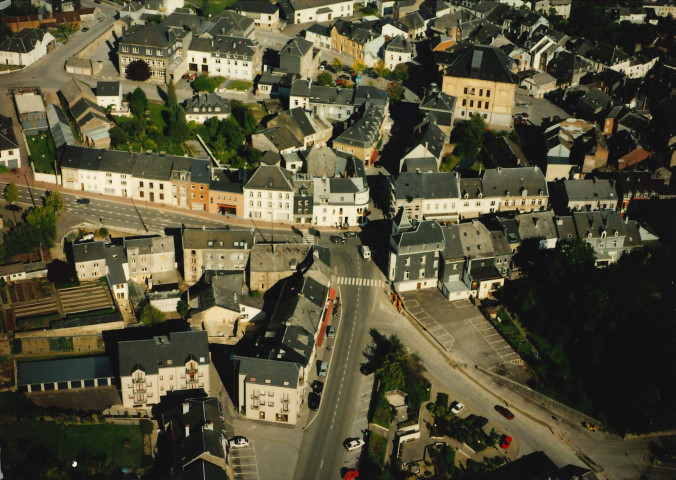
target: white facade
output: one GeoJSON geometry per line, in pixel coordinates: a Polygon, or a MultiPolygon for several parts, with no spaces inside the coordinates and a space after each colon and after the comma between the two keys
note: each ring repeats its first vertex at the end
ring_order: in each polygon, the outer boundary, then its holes
{"type": "Polygon", "coordinates": [[[328,35],[323,35],[319,33],[313,32],[309,30],[305,30],[304,38],[309,41],[313,43],[315,47],[330,50],[331,46],[331,42],[330,31],[328,35]]]}
{"type": "Polygon", "coordinates": [[[252,81],[255,77],[255,62],[251,60],[234,59],[212,56],[211,54],[194,50],[188,50],[187,56],[189,64],[208,65],[208,70],[211,74],[224,76],[231,80],[237,80],[252,81]]]}
{"type": "Polygon", "coordinates": [[[309,22],[325,22],[340,18],[349,17],[353,16],[353,10],[354,0],[348,0],[346,1],[340,1],[328,2],[324,1],[320,2],[316,5],[304,7],[298,7],[292,3],[294,10],[294,23],[299,24],[309,22]]]}
{"type": "Polygon", "coordinates": [[[113,106],[112,110],[117,111],[122,110],[122,95],[121,93],[115,96],[96,96],[97,103],[100,107],[104,109],[112,105],[113,106]]]}
{"type": "MultiPolygon", "coordinates": [[[[319,226],[352,226],[363,225],[366,219],[364,213],[368,208],[368,204],[370,199],[369,188],[364,183],[362,178],[351,179],[356,184],[359,191],[354,193],[331,192],[331,179],[323,178],[314,178],[314,193],[313,224],[319,226]]],[[[340,179],[341,182],[349,179],[340,179]]]]}
{"type": "Polygon", "coordinates": [[[411,62],[412,58],[412,52],[397,52],[389,51],[385,48],[384,55],[384,59],[386,66],[389,70],[395,70],[396,66],[402,63],[407,63],[411,62]]]}
{"type": "Polygon", "coordinates": [[[148,201],[152,203],[157,203],[167,205],[172,205],[173,203],[172,186],[170,180],[159,180],[134,178],[132,184],[133,190],[131,194],[133,199],[143,201],[148,201]]]}
{"type": "Polygon", "coordinates": [[[659,57],[655,57],[644,63],[636,59],[629,60],[610,67],[612,70],[623,73],[633,79],[639,79],[644,77],[647,73],[655,64],[658,58],[659,57]]]}
{"type": "Polygon", "coordinates": [[[0,165],[9,168],[15,168],[21,166],[20,157],[20,150],[17,145],[17,148],[12,148],[0,150],[0,165]]]}
{"type": "Polygon", "coordinates": [[[245,186],[243,190],[244,192],[244,217],[251,218],[267,221],[276,221],[280,222],[291,223],[293,216],[293,195],[292,191],[280,190],[264,190],[250,189],[245,186]]]}
{"type": "Polygon", "coordinates": [[[186,118],[187,122],[194,121],[197,123],[204,123],[211,118],[215,117],[219,120],[226,119],[231,115],[227,112],[220,111],[219,107],[215,107],[213,110],[197,113],[186,113],[186,118]]]}
{"type": "Polygon", "coordinates": [[[55,38],[50,33],[45,31],[42,40],[35,43],[32,50],[26,52],[6,51],[0,50],[0,64],[5,65],[12,65],[24,67],[31,65],[48,53],[48,47],[50,43],[55,42],[55,38]]]}

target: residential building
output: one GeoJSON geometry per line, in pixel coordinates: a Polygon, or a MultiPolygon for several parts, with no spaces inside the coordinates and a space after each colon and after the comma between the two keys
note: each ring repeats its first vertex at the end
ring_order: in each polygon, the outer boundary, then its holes
{"type": "Polygon", "coordinates": [[[527,212],[547,209],[549,196],[547,184],[544,175],[539,167],[520,167],[518,168],[508,168],[486,169],[482,179],[484,196],[498,199],[499,211],[517,210],[521,212],[527,212]]]}
{"type": "Polygon", "coordinates": [[[413,43],[406,37],[400,35],[395,37],[386,44],[383,55],[386,67],[393,71],[398,64],[411,62],[413,54],[413,43]]]}
{"type": "Polygon", "coordinates": [[[174,245],[174,238],[170,236],[153,236],[155,237],[140,238],[126,237],[124,242],[129,268],[129,279],[140,284],[145,283],[151,289],[177,284],[177,268],[174,245]]]}
{"type": "Polygon", "coordinates": [[[465,257],[460,239],[459,225],[449,225],[444,228],[445,247],[440,253],[440,265],[438,287],[442,294],[450,301],[464,299],[468,299],[471,294],[469,287],[463,281],[465,277],[464,272],[466,265],[465,257]]]}
{"type": "Polygon", "coordinates": [[[613,181],[604,179],[591,178],[583,180],[562,180],[561,183],[563,196],[562,201],[567,209],[572,212],[579,211],[614,210],[618,207],[618,195],[613,181]]]}
{"type": "Polygon", "coordinates": [[[349,17],[353,16],[353,6],[354,2],[351,0],[291,0],[291,4],[293,11],[293,23],[299,24],[309,22],[326,22],[336,18],[349,17]]]}
{"type": "Polygon", "coordinates": [[[547,128],[544,133],[547,151],[547,180],[551,181],[562,178],[567,179],[579,171],[589,172],[606,164],[608,160],[608,150],[605,138],[599,128],[581,119],[572,119],[562,121],[547,128]]]}
{"type": "Polygon", "coordinates": [[[118,111],[122,110],[122,88],[120,82],[106,82],[98,81],[96,88],[96,100],[99,106],[104,109],[110,107],[111,110],[118,111]]]}
{"type": "Polygon", "coordinates": [[[337,137],[333,141],[332,147],[339,151],[351,154],[363,161],[370,163],[385,129],[388,116],[385,108],[370,104],[364,107],[363,115],[357,120],[353,124],[337,137]]]}
{"type": "Polygon", "coordinates": [[[21,167],[21,160],[20,149],[13,128],[11,116],[10,118],[0,114],[0,166],[10,169],[21,167]]]}
{"type": "Polygon", "coordinates": [[[291,108],[301,107],[315,116],[323,119],[334,120],[347,120],[367,102],[383,107],[388,108],[387,92],[378,88],[370,86],[357,86],[352,89],[346,88],[326,87],[314,85],[305,80],[297,80],[292,84],[289,102],[291,108]]]}
{"type": "Polygon", "coordinates": [[[419,108],[421,113],[427,121],[435,124],[449,139],[453,127],[456,98],[440,91],[436,83],[432,83],[426,91],[424,96],[421,101],[419,108]]]}
{"type": "MultiPolygon", "coordinates": [[[[299,106],[279,114],[267,122],[267,127],[289,130],[293,137],[302,145],[302,149],[308,149],[314,147],[321,147],[325,146],[331,137],[333,132],[333,128],[331,124],[325,120],[311,115],[299,106]]],[[[279,153],[287,153],[280,150],[279,153]]]]}
{"type": "Polygon", "coordinates": [[[212,92],[207,93],[200,93],[194,96],[190,99],[185,100],[184,107],[187,121],[194,121],[200,123],[206,123],[209,119],[214,118],[218,120],[227,119],[230,115],[231,111],[229,99],[223,98],[212,92]]]}
{"type": "Polygon", "coordinates": [[[139,0],[132,0],[120,9],[120,18],[131,17],[137,22],[141,22],[144,16],[160,15],[164,17],[173,14],[178,9],[182,9],[184,5],[184,0],[147,0],[143,1],[139,0]]]}
{"type": "Polygon", "coordinates": [[[249,286],[250,290],[260,292],[262,295],[279,282],[292,275],[297,271],[298,267],[307,256],[311,248],[311,245],[297,244],[276,244],[266,245],[260,244],[252,247],[250,256],[249,269],[249,286]]]}
{"type": "Polygon", "coordinates": [[[253,231],[247,230],[211,229],[207,230],[197,229],[183,229],[182,234],[183,264],[183,275],[186,283],[192,284],[198,281],[206,271],[245,271],[251,250],[256,242],[253,231]]]}
{"type": "Polygon", "coordinates": [[[111,128],[111,121],[107,118],[105,113],[98,103],[97,98],[89,87],[85,84],[78,82],[74,79],[72,79],[62,86],[59,91],[66,102],[68,109],[78,128],[80,139],[86,146],[90,146],[96,148],[110,148],[110,143],[109,129],[111,128]]]}
{"type": "Polygon", "coordinates": [[[621,217],[620,213],[616,211],[596,211],[592,212],[574,212],[572,214],[575,226],[577,238],[583,240],[591,245],[594,250],[596,261],[596,265],[606,265],[617,262],[617,261],[625,249],[624,241],[627,235],[624,222],[621,217]]]}
{"type": "Polygon", "coordinates": [[[24,134],[28,136],[37,134],[41,131],[48,129],[48,125],[46,112],[43,100],[40,94],[32,93],[14,93],[14,99],[20,124],[21,123],[24,134]]]}
{"type": "Polygon", "coordinates": [[[534,212],[518,214],[514,217],[518,228],[518,234],[521,241],[532,238],[539,238],[539,245],[540,249],[550,249],[555,248],[558,238],[555,215],[552,211],[545,211],[541,212],[534,212]]]}
{"type": "Polygon", "coordinates": [[[214,171],[214,174],[216,178],[209,183],[209,200],[208,213],[218,213],[224,215],[233,215],[243,217],[244,207],[243,186],[241,181],[231,181],[224,175],[220,175],[221,172],[214,171]]]}
{"type": "Polygon", "coordinates": [[[480,114],[489,125],[506,127],[513,124],[512,114],[517,80],[510,67],[511,61],[504,53],[495,47],[481,46],[475,45],[463,51],[459,52],[451,64],[443,73],[442,91],[447,94],[456,98],[454,115],[456,119],[468,119],[474,113],[480,114]]]}
{"type": "Polygon", "coordinates": [[[444,148],[448,138],[432,119],[425,119],[423,123],[414,128],[411,144],[407,147],[407,151],[400,161],[400,172],[403,168],[403,164],[407,159],[414,158],[434,158],[437,164],[438,169],[444,152],[444,148]]]}
{"type": "Polygon", "coordinates": [[[530,166],[530,163],[521,149],[517,144],[505,136],[495,138],[482,147],[481,154],[484,159],[484,165],[488,168],[495,168],[500,167],[504,168],[523,167],[530,166]]]}
{"type": "Polygon", "coordinates": [[[97,355],[95,356],[82,356],[70,358],[60,358],[32,361],[16,361],[16,376],[17,392],[26,393],[48,391],[103,387],[115,387],[116,377],[108,355],[97,355]]]}
{"type": "Polygon", "coordinates": [[[49,53],[55,47],[55,38],[48,31],[37,28],[24,28],[15,36],[7,36],[4,41],[0,44],[0,64],[17,66],[23,68],[32,64],[49,53]]]}
{"type": "Polygon", "coordinates": [[[244,197],[244,217],[258,219],[265,221],[290,223],[293,215],[293,187],[287,172],[278,166],[267,166],[263,165],[258,167],[245,184],[243,189],[244,197]]]}
{"type": "Polygon", "coordinates": [[[262,53],[260,45],[254,40],[217,34],[194,37],[189,43],[186,56],[188,62],[187,67],[190,72],[198,72],[227,77],[228,79],[252,82],[261,69],[262,59],[262,53]]]}
{"type": "Polygon", "coordinates": [[[533,5],[533,10],[545,14],[549,14],[553,8],[554,12],[555,10],[555,14],[561,16],[565,19],[569,18],[571,10],[572,0],[536,0],[533,5]]]}
{"type": "Polygon", "coordinates": [[[318,51],[315,55],[312,42],[300,37],[294,37],[288,41],[282,48],[279,53],[280,65],[280,69],[286,72],[298,74],[303,78],[311,78],[318,67],[320,57],[318,51]]]}
{"type": "Polygon", "coordinates": [[[554,90],[557,88],[557,79],[545,72],[540,72],[523,80],[522,85],[536,98],[543,98],[545,94],[554,90]]]}
{"type": "Polygon", "coordinates": [[[131,26],[120,40],[118,47],[119,73],[123,78],[127,73],[127,68],[130,63],[139,60],[146,62],[150,68],[151,74],[150,80],[161,82],[166,82],[172,79],[176,82],[185,70],[185,59],[184,50],[190,45],[192,38],[192,32],[170,27],[162,24],[149,23],[131,26]]]}
{"type": "Polygon", "coordinates": [[[277,27],[280,18],[278,5],[269,2],[265,0],[240,0],[231,7],[231,8],[239,14],[254,20],[254,26],[257,28],[269,28],[271,29],[277,27]]]}
{"type": "Polygon", "coordinates": [[[436,287],[438,282],[440,252],[445,249],[445,239],[441,225],[435,220],[424,220],[417,222],[410,222],[404,208],[400,208],[393,220],[388,261],[388,279],[393,285],[397,292],[436,287]]]}
{"type": "Polygon", "coordinates": [[[333,226],[344,228],[357,225],[361,226],[367,222],[368,205],[370,198],[370,192],[365,175],[348,178],[313,178],[313,224],[320,226],[333,226]]]}
{"type": "Polygon", "coordinates": [[[118,363],[122,401],[125,408],[148,408],[160,402],[162,397],[173,391],[195,390],[200,389],[209,394],[210,388],[210,361],[207,332],[203,331],[186,331],[184,332],[172,332],[165,336],[159,336],[145,340],[119,341],[118,346],[118,363]]]}
{"type": "Polygon", "coordinates": [[[119,245],[109,245],[102,241],[93,242],[77,243],[72,245],[72,257],[77,277],[80,282],[93,281],[105,277],[113,296],[118,304],[129,299],[128,289],[129,269],[125,249],[119,245]]]}
{"type": "Polygon", "coordinates": [[[458,174],[454,172],[431,172],[414,171],[400,173],[391,185],[391,199],[390,212],[393,216],[403,208],[407,217],[413,221],[431,220],[435,219],[441,221],[455,221],[459,218],[460,190],[460,179],[458,174]]]}
{"type": "MultiPolygon", "coordinates": [[[[591,480],[597,477],[591,469],[570,464],[559,467],[542,451],[536,451],[527,455],[523,456],[484,475],[484,480],[539,480],[543,478],[555,478],[561,480],[591,480]]],[[[548,0],[552,2],[556,0],[548,0]]]]}
{"type": "Polygon", "coordinates": [[[65,145],[75,145],[76,143],[73,135],[73,131],[67,117],[61,109],[53,103],[49,103],[46,107],[47,118],[51,135],[57,152],[57,156],[59,157],[65,145]]]}
{"type": "MultiPolygon", "coordinates": [[[[365,48],[367,44],[380,36],[362,25],[340,19],[336,21],[331,29],[331,50],[357,59],[366,60],[365,55],[365,48]]],[[[374,58],[366,65],[373,65],[378,58],[374,58]]]]}
{"type": "Polygon", "coordinates": [[[314,46],[318,48],[329,50],[331,49],[331,32],[332,26],[326,26],[316,23],[315,23],[301,33],[305,39],[313,43],[314,46]]]}
{"type": "Polygon", "coordinates": [[[237,391],[237,410],[247,418],[255,420],[260,420],[295,425],[300,414],[300,409],[304,399],[304,378],[300,365],[296,363],[263,358],[243,357],[235,356],[235,384],[237,391]]]}
{"type": "Polygon", "coordinates": [[[500,205],[500,199],[493,196],[484,195],[484,185],[481,179],[475,178],[460,178],[460,199],[457,210],[458,214],[460,220],[467,219],[477,218],[483,215],[499,211],[500,205]]]}
{"type": "Polygon", "coordinates": [[[304,145],[294,135],[291,129],[284,125],[277,127],[270,127],[256,133],[252,134],[252,146],[261,151],[266,151],[275,152],[281,154],[293,153],[304,149],[304,145]]]}
{"type": "Polygon", "coordinates": [[[213,24],[202,36],[210,36],[221,35],[238,38],[250,38],[254,30],[254,20],[238,13],[231,9],[226,9],[211,18],[213,24]]]}

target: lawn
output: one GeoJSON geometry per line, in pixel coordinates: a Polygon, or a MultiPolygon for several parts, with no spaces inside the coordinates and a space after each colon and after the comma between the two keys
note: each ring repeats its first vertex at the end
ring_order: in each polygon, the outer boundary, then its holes
{"type": "Polygon", "coordinates": [[[247,91],[251,89],[252,88],[252,84],[253,83],[244,81],[238,80],[233,80],[228,84],[227,88],[242,91],[247,91]]]}
{"type": "MultiPolygon", "coordinates": [[[[213,15],[217,14],[235,4],[237,0],[210,0],[210,9],[211,9],[210,13],[213,15]]],[[[197,6],[200,7],[201,5],[201,1],[197,6]]]]}
{"type": "Polygon", "coordinates": [[[460,163],[461,159],[460,157],[452,155],[447,155],[443,157],[443,158],[440,164],[439,170],[443,172],[450,172],[454,170],[456,166],[460,163]]]}
{"type": "Polygon", "coordinates": [[[385,462],[385,456],[387,448],[387,439],[377,433],[371,432],[368,439],[368,454],[378,465],[382,467],[385,462]]]}
{"type": "Polygon", "coordinates": [[[27,141],[29,152],[29,156],[35,166],[36,171],[40,173],[54,173],[54,161],[56,158],[56,149],[50,133],[48,130],[37,135],[31,136],[27,136],[27,141]]]}
{"type": "Polygon", "coordinates": [[[170,110],[163,104],[149,103],[147,108],[150,113],[146,116],[152,124],[162,133],[166,127],[166,123],[162,112],[167,112],[170,110]]]}

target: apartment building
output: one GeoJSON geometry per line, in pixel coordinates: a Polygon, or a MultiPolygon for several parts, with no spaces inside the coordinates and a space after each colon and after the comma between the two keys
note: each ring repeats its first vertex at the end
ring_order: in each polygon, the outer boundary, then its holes
{"type": "Polygon", "coordinates": [[[255,243],[255,236],[252,230],[205,229],[184,229],[182,233],[183,265],[185,283],[192,284],[197,282],[207,270],[226,271],[245,271],[248,263],[251,250],[255,243]]]}
{"type": "Polygon", "coordinates": [[[204,35],[192,39],[187,50],[186,56],[188,62],[187,66],[189,71],[223,76],[233,80],[253,81],[257,74],[261,71],[262,51],[258,43],[251,39],[215,34],[211,35],[204,35]]]}
{"type": "Polygon", "coordinates": [[[129,278],[136,283],[147,283],[150,289],[158,286],[177,283],[174,238],[170,236],[157,236],[145,238],[132,238],[128,237],[124,239],[124,246],[126,251],[129,268],[129,278]]]}
{"type": "Polygon", "coordinates": [[[294,192],[289,173],[278,166],[260,165],[245,184],[243,189],[244,195],[244,217],[267,221],[291,223],[293,214],[293,196],[294,192]]]}
{"type": "Polygon", "coordinates": [[[279,282],[289,277],[295,273],[300,265],[310,252],[311,246],[303,244],[284,244],[260,245],[252,246],[250,255],[249,268],[249,288],[253,291],[259,291],[262,295],[268,290],[279,282]]]}
{"type": "Polygon", "coordinates": [[[539,167],[521,167],[517,168],[507,168],[487,169],[482,179],[484,196],[498,199],[499,211],[517,210],[522,213],[547,209],[549,201],[549,192],[545,177],[539,167]]]}

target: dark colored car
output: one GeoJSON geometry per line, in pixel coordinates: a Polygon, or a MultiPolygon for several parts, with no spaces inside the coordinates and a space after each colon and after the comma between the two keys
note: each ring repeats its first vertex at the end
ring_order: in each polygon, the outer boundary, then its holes
{"type": "Polygon", "coordinates": [[[313,411],[317,411],[319,409],[320,403],[320,398],[321,398],[319,394],[313,392],[309,394],[308,399],[308,405],[309,409],[313,411]]]}
{"type": "Polygon", "coordinates": [[[340,243],[344,244],[346,243],[346,239],[344,237],[338,236],[331,236],[330,238],[331,242],[336,244],[340,243]]]}
{"type": "Polygon", "coordinates": [[[359,236],[359,232],[355,231],[346,231],[348,232],[344,232],[343,235],[346,238],[355,238],[359,236]]]}
{"type": "Polygon", "coordinates": [[[499,405],[495,405],[495,410],[503,416],[509,420],[513,420],[514,418],[514,414],[508,409],[499,405]]]}
{"type": "Polygon", "coordinates": [[[22,211],[22,207],[14,204],[9,204],[5,206],[5,209],[12,211],[22,211]]]}
{"type": "Polygon", "coordinates": [[[90,199],[86,198],[78,198],[76,201],[77,204],[88,205],[89,205],[90,201],[90,199]]]}
{"type": "Polygon", "coordinates": [[[317,394],[321,394],[323,390],[324,386],[324,382],[317,380],[316,380],[312,382],[311,387],[313,392],[317,394]]]}
{"type": "Polygon", "coordinates": [[[89,27],[85,27],[80,30],[83,32],[87,32],[89,29],[89,27]]]}

